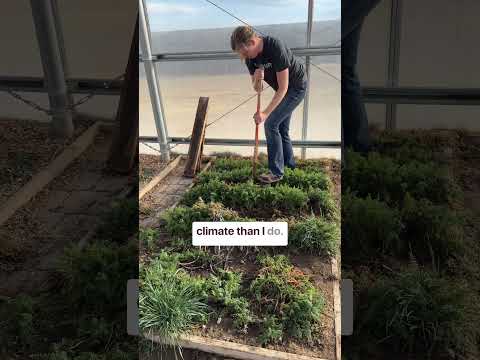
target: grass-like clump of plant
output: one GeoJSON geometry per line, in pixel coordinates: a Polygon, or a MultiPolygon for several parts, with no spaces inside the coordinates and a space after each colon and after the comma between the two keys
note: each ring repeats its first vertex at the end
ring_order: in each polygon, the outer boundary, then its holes
{"type": "Polygon", "coordinates": [[[292,224],[289,230],[289,246],[303,251],[323,256],[334,256],[339,252],[340,238],[340,230],[338,226],[335,222],[330,222],[318,217],[309,217],[292,224]]]}
{"type": "Polygon", "coordinates": [[[283,255],[259,257],[261,268],[249,287],[253,298],[254,304],[266,318],[261,325],[263,343],[280,339],[279,332],[300,340],[311,340],[315,325],[319,322],[324,309],[325,300],[321,294],[308,277],[300,271],[292,266],[287,257],[283,255]]]}
{"type": "Polygon", "coordinates": [[[167,210],[162,216],[162,218],[165,222],[165,228],[167,232],[171,237],[185,239],[191,239],[192,223],[196,221],[244,221],[244,219],[240,217],[236,211],[226,208],[220,203],[213,202],[207,203],[205,203],[202,198],[190,207],[186,206],[180,206],[167,210]]]}
{"type": "Polygon", "coordinates": [[[292,187],[296,187],[301,189],[306,190],[310,188],[315,188],[323,190],[329,190],[332,185],[331,181],[328,175],[320,169],[314,170],[310,169],[310,170],[295,169],[285,168],[284,175],[282,182],[287,185],[292,187]]]}
{"type": "Polygon", "coordinates": [[[25,295],[19,295],[18,297],[10,299],[0,299],[0,349],[6,349],[10,347],[14,347],[18,350],[27,350],[35,341],[34,337],[37,335],[35,329],[35,314],[38,310],[38,305],[33,298],[25,295]]]}
{"type": "Polygon", "coordinates": [[[181,252],[178,253],[178,258],[179,264],[183,265],[187,265],[194,266],[200,268],[210,268],[210,266],[213,266],[216,260],[216,256],[209,252],[205,250],[195,247],[185,249],[181,252]]]}
{"type": "Polygon", "coordinates": [[[0,299],[0,358],[63,360],[98,359],[106,360],[131,359],[138,357],[137,340],[126,334],[126,284],[128,280],[138,278],[138,254],[136,234],[138,227],[138,198],[120,201],[109,213],[103,216],[104,223],[94,235],[94,240],[82,248],[76,245],[68,246],[57,260],[47,284],[49,290],[10,299],[0,299]],[[119,233],[113,232],[116,226],[119,233]]]}
{"type": "Polygon", "coordinates": [[[207,305],[199,294],[199,290],[188,274],[177,268],[176,259],[161,255],[156,261],[143,268],[141,275],[141,289],[139,299],[139,325],[142,333],[154,333],[166,341],[175,342],[178,337],[192,329],[195,324],[207,322],[207,305]]]}
{"type": "Polygon", "coordinates": [[[417,200],[407,193],[403,203],[401,212],[404,229],[402,236],[405,242],[408,242],[409,247],[417,259],[424,263],[429,262],[435,265],[435,267],[445,265],[448,259],[452,256],[461,257],[465,250],[464,237],[464,226],[465,222],[463,216],[451,209],[446,205],[437,205],[426,199],[417,200]]]}
{"type": "Polygon", "coordinates": [[[403,163],[415,160],[426,162],[432,161],[441,162],[445,162],[445,150],[448,151],[458,146],[460,141],[459,133],[449,132],[441,132],[433,133],[429,130],[415,130],[409,131],[385,132],[378,134],[374,140],[373,145],[376,151],[389,156],[403,163]]]}
{"type": "Polygon", "coordinates": [[[114,316],[119,311],[111,304],[126,304],[126,295],[125,288],[127,279],[137,278],[138,251],[136,242],[131,241],[121,246],[109,243],[93,243],[82,249],[76,246],[67,247],[59,262],[58,271],[65,280],[62,292],[71,304],[75,306],[76,310],[98,314],[104,317],[114,316]]]}
{"type": "MultiPolygon", "coordinates": [[[[182,199],[182,205],[191,206],[201,199],[205,202],[219,202],[228,207],[244,212],[255,210],[263,213],[267,216],[274,211],[292,215],[303,211],[312,210],[316,213],[334,220],[338,214],[337,207],[330,193],[332,183],[329,177],[322,169],[311,167],[307,169],[294,169],[286,168],[284,177],[280,183],[275,186],[262,186],[253,182],[252,175],[252,163],[247,159],[221,158],[216,160],[212,170],[200,175],[197,182],[196,186],[187,192],[182,199]]],[[[261,167],[259,171],[267,170],[261,167]]]]}
{"type": "Polygon", "coordinates": [[[308,199],[308,204],[315,214],[327,219],[332,220],[339,221],[339,211],[338,206],[330,191],[317,188],[310,188],[307,193],[308,199]]]}
{"type": "Polygon", "coordinates": [[[478,355],[477,343],[480,333],[478,326],[467,319],[473,315],[478,319],[478,296],[462,283],[452,279],[440,277],[435,273],[414,267],[410,267],[390,278],[384,276],[374,283],[362,289],[360,295],[362,301],[357,310],[357,326],[355,331],[363,343],[360,347],[373,342],[393,352],[425,354],[425,358],[437,358],[436,355],[449,352],[467,354],[473,350],[478,355]]]}
{"type": "Polygon", "coordinates": [[[346,256],[353,259],[360,256],[375,256],[378,252],[385,253],[392,253],[403,252],[405,247],[409,247],[400,238],[400,234],[403,228],[401,220],[401,214],[397,209],[389,207],[386,203],[379,200],[373,199],[369,196],[365,198],[361,198],[349,193],[342,194],[342,250],[346,256]]]}
{"type": "Polygon", "coordinates": [[[374,152],[370,153],[366,156],[347,150],[346,161],[348,165],[342,174],[344,190],[353,189],[357,195],[363,197],[369,195],[392,204],[400,204],[407,192],[416,198],[425,198],[435,203],[445,203],[458,196],[458,189],[445,168],[433,162],[410,161],[402,164],[390,157],[374,152]]]}
{"type": "Polygon", "coordinates": [[[235,168],[231,170],[214,170],[202,173],[198,177],[196,182],[200,184],[207,183],[215,179],[227,183],[240,183],[245,182],[252,179],[252,167],[251,165],[248,167],[243,167],[235,168]]]}
{"type": "Polygon", "coordinates": [[[235,184],[227,184],[217,179],[205,183],[199,184],[187,192],[183,198],[182,203],[187,206],[191,206],[201,199],[206,203],[213,202],[219,202],[227,207],[242,211],[258,210],[270,213],[274,210],[280,211],[289,214],[294,214],[307,208],[308,200],[308,193],[298,188],[293,188],[286,185],[280,185],[273,187],[266,187],[255,184],[251,181],[245,183],[235,184]]]}
{"type": "MultiPolygon", "coordinates": [[[[252,168],[252,162],[250,159],[240,158],[225,157],[221,157],[216,159],[213,166],[213,171],[230,171],[236,169],[252,168]]],[[[264,163],[259,165],[264,166],[264,163]]]]}
{"type": "MultiPolygon", "coordinates": [[[[182,262],[193,256],[198,259],[199,253],[193,250],[188,254],[163,252],[151,263],[144,267],[141,278],[142,282],[140,302],[140,324],[143,330],[152,331],[167,339],[172,340],[192,329],[194,325],[205,324],[208,320],[208,316],[215,312],[220,317],[232,317],[234,328],[245,331],[253,319],[247,298],[243,296],[242,273],[219,269],[206,277],[192,276],[180,267],[182,262]]],[[[204,253],[200,258],[204,260],[208,253],[204,253]]]]}
{"type": "Polygon", "coordinates": [[[354,333],[358,336],[347,338],[342,344],[350,359],[385,358],[394,353],[403,358],[428,359],[480,359],[479,300],[477,283],[478,275],[478,250],[470,240],[469,218],[462,209],[460,183],[455,180],[456,172],[450,171],[459,143],[458,133],[444,132],[419,131],[415,132],[384,132],[374,145],[374,151],[366,155],[347,151],[346,168],[342,173],[342,263],[344,269],[357,285],[354,300],[356,317],[354,333]]]}
{"type": "MultiPolygon", "coordinates": [[[[215,163],[219,162],[219,166],[215,165],[213,170],[200,174],[197,180],[198,184],[204,184],[213,180],[217,180],[228,184],[243,183],[247,182],[252,179],[252,167],[251,163],[245,163],[244,159],[236,160],[231,160],[220,159],[215,163]]],[[[312,188],[317,188],[323,190],[328,190],[331,186],[331,181],[327,174],[320,169],[309,168],[309,170],[285,168],[284,176],[280,184],[305,190],[312,188]]],[[[268,170],[262,167],[257,170],[260,172],[268,170]]]]}
{"type": "Polygon", "coordinates": [[[347,193],[342,196],[342,232],[343,236],[342,247],[346,256],[357,256],[361,254],[372,257],[379,253],[393,256],[399,259],[408,259],[412,256],[423,264],[433,264],[436,268],[445,264],[452,255],[459,256],[465,251],[463,243],[464,235],[463,230],[464,218],[445,205],[437,205],[426,199],[417,200],[407,193],[400,209],[390,206],[386,203],[369,197],[363,198],[347,193]]]}

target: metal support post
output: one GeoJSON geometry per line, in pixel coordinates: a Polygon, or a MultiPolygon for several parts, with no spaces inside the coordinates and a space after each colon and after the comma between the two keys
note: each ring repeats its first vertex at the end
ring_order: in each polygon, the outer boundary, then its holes
{"type": "Polygon", "coordinates": [[[72,137],[74,129],[71,112],[68,105],[68,95],[61,55],[51,0],[32,0],[30,1],[37,39],[41,55],[43,69],[48,89],[50,106],[52,118],[52,132],[53,136],[64,137],[72,137]]]}
{"type": "Polygon", "coordinates": [[[163,161],[168,162],[170,159],[170,154],[167,137],[168,137],[167,131],[161,98],[156,67],[152,57],[150,29],[149,27],[147,10],[145,0],[139,0],[140,36],[140,40],[142,51],[142,58],[144,63],[147,80],[156,127],[161,156],[163,161]]]}
{"type": "MultiPolygon", "coordinates": [[[[309,103],[310,81],[310,57],[308,54],[306,57],[306,75],[308,80],[307,87],[304,99],[303,113],[302,130],[302,141],[306,141],[308,132],[308,119],[309,103]]],[[[308,18],[306,38],[306,48],[310,47],[311,43],[311,37],[313,21],[314,0],[309,0],[308,5],[308,18]]],[[[304,146],[301,150],[301,158],[304,159],[306,158],[306,149],[304,146]]]]}
{"type": "MultiPolygon", "coordinates": [[[[52,0],[52,7],[57,34],[57,37],[63,66],[64,76],[67,82],[67,94],[68,106],[74,105],[74,99],[73,95],[70,90],[70,85],[68,82],[71,76],[71,74],[66,52],[64,34],[64,28],[59,6],[58,0],[52,0]]],[[[72,115],[76,114],[76,109],[71,108],[72,115]]]]}
{"type": "MultiPolygon", "coordinates": [[[[398,86],[399,78],[399,68],[400,46],[400,41],[402,5],[402,0],[392,0],[391,4],[390,23],[389,57],[388,58],[388,67],[387,88],[395,88],[398,86]]],[[[397,107],[395,103],[387,103],[386,108],[386,130],[396,130],[396,119],[397,107]]]]}

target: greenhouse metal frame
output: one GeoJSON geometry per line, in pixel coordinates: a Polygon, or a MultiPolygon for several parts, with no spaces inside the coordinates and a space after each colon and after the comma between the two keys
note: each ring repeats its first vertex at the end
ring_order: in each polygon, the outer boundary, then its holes
{"type": "MultiPolygon", "coordinates": [[[[366,103],[386,104],[385,128],[390,130],[397,129],[396,108],[398,104],[457,105],[480,105],[480,88],[399,87],[399,67],[402,8],[403,0],[391,0],[387,76],[386,86],[363,87],[363,97],[366,103]]],[[[145,67],[157,132],[157,136],[141,136],[138,141],[146,143],[155,143],[159,145],[162,157],[168,160],[171,144],[188,144],[188,137],[169,137],[156,66],[157,62],[236,59],[237,55],[230,51],[216,51],[152,54],[150,30],[146,5],[146,0],[139,0],[140,36],[142,53],[139,60],[145,67]]],[[[0,91],[43,92],[53,96],[56,90],[48,87],[48,78],[41,77],[0,76],[0,91]]],[[[103,79],[74,79],[66,78],[68,95],[93,92],[97,94],[118,96],[122,85],[122,80],[116,80],[107,86],[103,79]]],[[[341,55],[341,46],[311,46],[311,38],[313,19],[314,0],[309,0],[306,39],[306,46],[291,49],[295,55],[305,57],[307,66],[307,73],[310,73],[310,56],[341,55]]],[[[307,140],[309,100],[308,90],[304,102],[301,140],[292,141],[294,146],[302,148],[302,157],[306,148],[340,148],[341,141],[319,141],[307,140]]],[[[206,138],[206,145],[220,145],[251,146],[253,141],[246,139],[218,139],[206,138]]],[[[51,48],[63,50],[61,28],[57,27],[57,36],[52,36],[46,41],[55,42],[51,48]]],[[[56,1],[51,1],[53,9],[56,13],[56,1]]],[[[50,16],[44,23],[54,20],[50,16]]],[[[43,58],[49,54],[42,54],[43,58]]],[[[62,64],[66,68],[68,64],[62,64]]]]}
{"type": "MultiPolygon", "coordinates": [[[[466,88],[399,87],[399,73],[400,39],[403,0],[391,0],[387,80],[386,86],[374,87],[364,87],[362,92],[365,103],[386,104],[385,129],[392,130],[397,129],[396,118],[396,108],[398,104],[470,105],[480,105],[480,89],[466,88]]],[[[168,137],[165,116],[155,63],[160,62],[179,61],[218,60],[239,58],[236,54],[230,51],[185,52],[156,54],[151,54],[150,33],[146,4],[146,0],[139,0],[142,42],[142,55],[140,60],[145,66],[156,124],[158,132],[157,137],[151,136],[141,136],[139,141],[147,143],[158,143],[163,157],[168,158],[169,144],[188,144],[188,137],[168,137]]],[[[341,46],[311,46],[311,38],[313,19],[314,0],[308,0],[308,17],[305,47],[292,48],[292,52],[297,56],[305,56],[307,77],[310,72],[310,56],[341,55],[341,46]]],[[[302,158],[305,158],[305,148],[341,148],[341,141],[307,141],[309,98],[309,89],[307,89],[303,109],[302,136],[301,140],[292,141],[294,147],[302,147],[302,158]]],[[[211,145],[251,146],[254,141],[246,139],[206,138],[204,143],[211,145]]]]}

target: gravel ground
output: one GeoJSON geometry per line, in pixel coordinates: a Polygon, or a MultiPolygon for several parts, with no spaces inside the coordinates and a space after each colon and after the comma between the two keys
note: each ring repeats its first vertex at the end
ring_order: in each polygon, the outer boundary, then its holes
{"type": "Polygon", "coordinates": [[[88,128],[94,122],[90,119],[83,118],[75,120],[75,132],[73,137],[67,140],[49,138],[49,132],[50,124],[37,121],[9,119],[0,119],[0,203],[2,203],[29,181],[33,175],[49,164],[55,157],[59,155],[64,148],[70,144],[88,128]]]}

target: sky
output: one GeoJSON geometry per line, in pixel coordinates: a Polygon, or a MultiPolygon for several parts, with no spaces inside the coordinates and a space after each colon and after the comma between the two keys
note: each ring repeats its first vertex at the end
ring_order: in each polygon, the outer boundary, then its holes
{"type": "MultiPolygon", "coordinates": [[[[151,32],[230,27],[241,25],[239,21],[226,14],[205,0],[146,0],[151,32]]],[[[210,0],[213,2],[231,12],[241,19],[254,26],[270,24],[276,24],[306,22],[308,14],[308,0],[210,0]]],[[[341,0],[314,0],[314,21],[335,20],[340,19],[341,9],[341,0]]]]}

